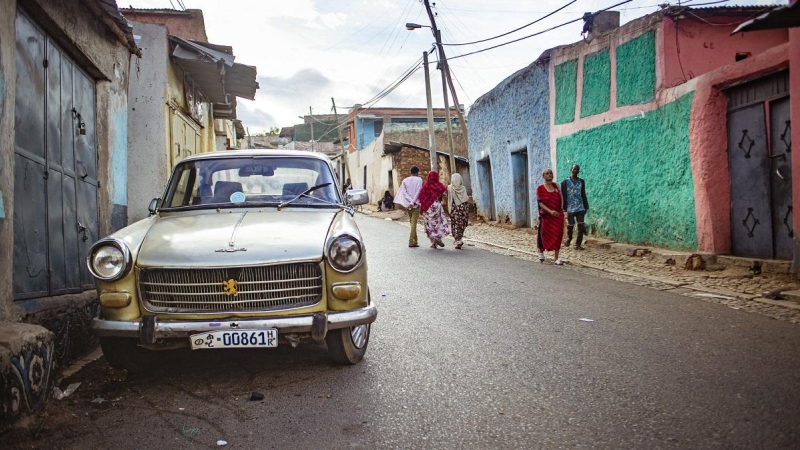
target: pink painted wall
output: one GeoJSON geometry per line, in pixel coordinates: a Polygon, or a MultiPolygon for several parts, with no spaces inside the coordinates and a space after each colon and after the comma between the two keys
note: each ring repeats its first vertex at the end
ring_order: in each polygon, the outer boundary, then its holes
{"type": "Polygon", "coordinates": [[[714,26],[688,15],[676,22],[672,17],[664,16],[661,47],[663,48],[663,76],[659,88],[671,87],[715,69],[735,62],[736,53],[749,53],[756,55],[788,41],[788,33],[786,29],[759,31],[729,35],[744,17],[711,17],[702,19],[712,23],[731,23],[731,26],[714,26]]]}
{"type": "MultiPolygon", "coordinates": [[[[742,61],[726,65],[697,78],[690,120],[690,152],[693,180],[695,187],[695,203],[698,249],[721,254],[729,254],[731,249],[730,198],[730,181],[727,150],[727,97],[722,89],[752,78],[787,68],[789,64],[789,50],[791,45],[787,42],[742,61]]],[[[799,192],[797,180],[794,184],[794,209],[798,206],[799,192]]],[[[793,156],[793,170],[800,172],[800,158],[793,156]]],[[[794,95],[792,115],[798,114],[796,97],[794,95]]],[[[791,87],[799,89],[798,80],[793,79],[791,87]]],[[[793,140],[799,132],[793,128],[793,140]]],[[[797,213],[794,218],[795,227],[798,222],[797,213]]]]}

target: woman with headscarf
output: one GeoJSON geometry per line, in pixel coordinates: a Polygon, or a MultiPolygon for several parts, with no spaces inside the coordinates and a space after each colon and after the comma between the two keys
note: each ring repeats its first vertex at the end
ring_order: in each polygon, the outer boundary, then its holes
{"type": "Polygon", "coordinates": [[[456,173],[451,176],[451,183],[447,186],[447,190],[449,201],[449,209],[451,220],[452,233],[455,240],[455,249],[461,249],[463,245],[462,239],[466,228],[468,225],[468,198],[467,191],[460,174],[456,173]]]}
{"type": "Polygon", "coordinates": [[[447,189],[439,180],[439,174],[435,171],[431,171],[422,187],[418,197],[420,205],[420,210],[423,216],[426,233],[432,244],[430,248],[445,247],[442,238],[450,233],[450,229],[441,204],[441,197],[447,189]]]}

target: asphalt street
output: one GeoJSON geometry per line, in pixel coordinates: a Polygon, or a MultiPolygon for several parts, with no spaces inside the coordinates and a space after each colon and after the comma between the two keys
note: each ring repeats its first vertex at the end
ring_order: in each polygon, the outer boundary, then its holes
{"type": "Polygon", "coordinates": [[[154,372],[115,382],[102,358],[69,379],[84,383],[72,397],[51,403],[30,430],[7,433],[2,444],[27,448],[172,448],[217,447],[217,440],[225,440],[228,448],[711,448],[779,448],[800,446],[800,326],[670,293],[599,278],[582,269],[526,261],[469,247],[455,251],[451,239],[443,250],[407,247],[408,226],[359,215],[358,221],[367,242],[370,288],[379,311],[365,360],[349,368],[330,363],[324,345],[313,344],[259,351],[173,351],[154,372]],[[249,401],[253,390],[265,394],[265,400],[249,401]]]}

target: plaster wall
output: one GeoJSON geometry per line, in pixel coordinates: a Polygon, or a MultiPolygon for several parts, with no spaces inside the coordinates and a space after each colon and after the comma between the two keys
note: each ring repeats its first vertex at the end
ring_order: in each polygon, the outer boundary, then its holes
{"type": "Polygon", "coordinates": [[[21,313],[12,300],[12,276],[13,252],[7,250],[13,248],[13,227],[14,147],[15,97],[16,71],[15,66],[15,22],[16,0],[0,0],[0,249],[6,249],[0,252],[0,294],[0,322],[18,320],[21,313]]]}
{"type": "MultiPolygon", "coordinates": [[[[723,254],[731,253],[730,192],[730,181],[727,148],[727,107],[728,99],[723,89],[748,80],[789,67],[790,43],[784,43],[750,58],[721,67],[694,80],[696,84],[695,95],[691,114],[692,120],[689,134],[693,177],[695,185],[695,204],[697,223],[698,249],[723,254]]],[[[793,157],[793,171],[796,167],[797,157],[793,157]]],[[[797,193],[798,183],[794,182],[794,189],[797,193]]],[[[792,79],[791,83],[795,86],[797,81],[792,79]]],[[[793,197],[796,206],[797,197],[793,197]]]]}
{"type": "Polygon", "coordinates": [[[716,25],[711,25],[687,14],[684,19],[676,20],[670,17],[664,17],[660,43],[662,59],[659,71],[663,71],[658,88],[672,87],[722,66],[736,62],[736,53],[755,55],[788,41],[788,33],[785,29],[757,31],[744,33],[730,34],[744,18],[740,17],[703,17],[704,20],[716,25]],[[731,24],[723,26],[717,24],[731,24]]]}
{"type": "Polygon", "coordinates": [[[129,20],[142,23],[159,24],[166,26],[169,33],[184,39],[194,40],[207,43],[208,40],[205,29],[203,13],[201,9],[188,9],[184,11],[166,10],[147,10],[121,9],[122,14],[129,20]]]}
{"type": "Polygon", "coordinates": [[[550,103],[548,76],[549,65],[545,61],[534,63],[512,75],[479,99],[472,106],[468,115],[469,159],[472,178],[471,187],[478,214],[486,218],[492,217],[492,191],[497,220],[511,223],[517,226],[531,226],[530,220],[526,220],[526,207],[532,218],[536,216],[535,197],[535,188],[541,181],[541,171],[551,165],[549,145],[550,103]],[[527,180],[524,186],[515,186],[513,155],[522,150],[527,150],[527,180]],[[478,162],[487,160],[491,163],[491,177],[480,169],[486,165],[478,162]],[[524,203],[524,188],[529,190],[528,201],[524,203]]]}
{"type": "Polygon", "coordinates": [[[138,59],[135,55],[131,56],[132,73],[128,93],[129,114],[128,118],[129,174],[128,196],[129,202],[127,223],[133,223],[149,216],[147,207],[152,198],[161,197],[170,167],[165,147],[165,138],[168,134],[166,91],[166,85],[168,58],[168,33],[165,26],[156,24],[148,24],[133,22],[133,32],[141,37],[142,58],[138,59]]]}

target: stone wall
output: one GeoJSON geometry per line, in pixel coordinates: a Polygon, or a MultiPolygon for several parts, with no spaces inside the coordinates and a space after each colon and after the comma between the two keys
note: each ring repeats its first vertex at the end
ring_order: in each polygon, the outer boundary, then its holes
{"type": "Polygon", "coordinates": [[[472,179],[471,186],[478,214],[486,218],[509,222],[517,226],[532,226],[535,218],[535,186],[541,182],[540,174],[544,168],[551,166],[549,127],[550,123],[548,61],[544,59],[535,62],[511,76],[475,102],[468,116],[469,156],[472,179]]]}

